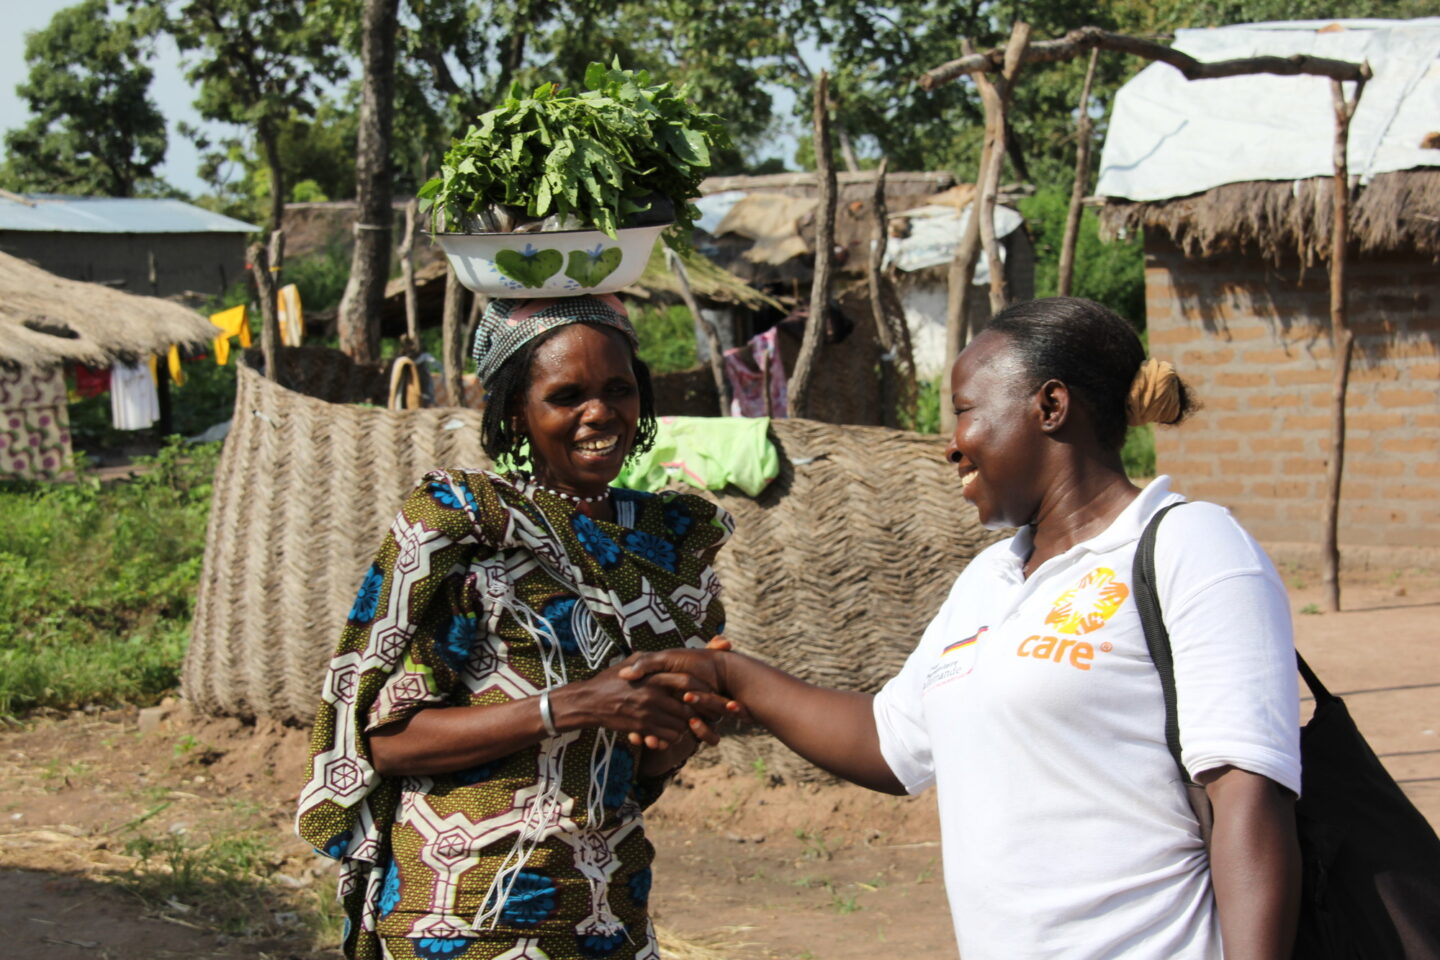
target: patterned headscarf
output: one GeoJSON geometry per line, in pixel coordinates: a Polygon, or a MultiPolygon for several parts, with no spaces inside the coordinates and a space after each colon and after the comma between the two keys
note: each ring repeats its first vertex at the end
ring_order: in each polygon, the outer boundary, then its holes
{"type": "Polygon", "coordinates": [[[548,299],[496,299],[491,301],[477,327],[473,350],[478,376],[482,383],[488,383],[505,361],[536,336],[560,326],[577,323],[606,326],[621,331],[634,347],[638,347],[638,338],[624,307],[615,295],[599,295],[548,299]]]}

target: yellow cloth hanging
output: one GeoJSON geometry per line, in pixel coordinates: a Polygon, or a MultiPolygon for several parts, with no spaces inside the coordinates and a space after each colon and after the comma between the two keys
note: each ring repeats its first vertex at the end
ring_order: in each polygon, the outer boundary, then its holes
{"type": "Polygon", "coordinates": [[[281,343],[286,346],[301,346],[305,330],[300,294],[297,286],[292,283],[281,288],[277,295],[277,315],[281,343]]]}
{"type": "Polygon", "coordinates": [[[177,345],[171,344],[167,356],[169,374],[173,383],[178,386],[184,386],[185,378],[182,366],[180,350],[177,345]]]}
{"type": "Polygon", "coordinates": [[[153,353],[147,357],[147,364],[153,382],[158,388],[159,380],[157,366],[157,358],[153,353]]]}
{"type": "Polygon", "coordinates": [[[216,364],[227,365],[229,353],[229,338],[239,336],[241,348],[251,346],[251,337],[246,306],[242,304],[210,316],[210,322],[221,330],[215,341],[216,364]]]}

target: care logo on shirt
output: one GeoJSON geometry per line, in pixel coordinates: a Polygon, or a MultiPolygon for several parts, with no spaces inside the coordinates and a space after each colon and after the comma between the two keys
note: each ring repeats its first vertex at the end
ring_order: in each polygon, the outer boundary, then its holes
{"type": "Polygon", "coordinates": [[[1058,633],[1070,635],[1082,635],[1100,629],[1119,610],[1131,592],[1126,585],[1115,580],[1115,571],[1105,567],[1098,567],[1086,575],[1073,587],[1059,596],[1044,622],[1058,633]]]}
{"type": "MultiPolygon", "coordinates": [[[[1058,597],[1044,622],[1062,637],[1037,635],[1027,636],[1016,649],[1017,656],[1068,664],[1078,670],[1089,671],[1096,651],[1091,643],[1072,638],[1101,629],[1130,596],[1128,586],[1115,580],[1114,570],[1099,566],[1087,574],[1073,587],[1058,597]]],[[[1100,645],[1100,652],[1108,652],[1112,646],[1108,642],[1100,645]]]]}

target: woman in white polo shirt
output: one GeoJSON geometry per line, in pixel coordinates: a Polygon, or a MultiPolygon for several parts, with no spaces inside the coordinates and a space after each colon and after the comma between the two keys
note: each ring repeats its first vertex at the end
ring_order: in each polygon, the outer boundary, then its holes
{"type": "Polygon", "coordinates": [[[1199,502],[1166,515],[1156,545],[1157,592],[1173,649],[1184,766],[1211,798],[1215,820],[1208,852],[1165,740],[1160,680],[1146,646],[1130,583],[1136,542],[1153,513],[1180,498],[1161,476],[1142,490],[1129,483],[1119,456],[1127,422],[1179,422],[1190,402],[1169,366],[1149,361],[1128,322],[1091,300],[1058,298],[1020,303],[1003,311],[957,358],[950,377],[957,424],[946,455],[958,468],[961,491],[988,527],[1019,527],[1018,534],[987,549],[965,569],[902,670],[877,696],[821,689],[737,653],[681,650],[644,654],[628,668],[631,676],[682,669],[725,691],[801,756],[855,783],[896,794],[936,786],[941,814],[946,885],[963,960],[1102,960],[1280,960],[1289,957],[1300,884],[1292,802],[1299,789],[1298,700],[1290,622],[1284,587],[1260,547],[1222,507],[1199,502]]]}

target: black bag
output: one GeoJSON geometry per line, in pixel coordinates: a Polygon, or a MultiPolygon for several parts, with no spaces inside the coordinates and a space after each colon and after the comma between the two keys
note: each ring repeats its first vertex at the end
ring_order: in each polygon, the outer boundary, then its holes
{"type": "MultiPolygon", "coordinates": [[[[1298,669],[1316,700],[1314,715],[1301,731],[1302,793],[1295,807],[1302,860],[1302,898],[1294,960],[1440,960],[1440,838],[1381,764],[1354,723],[1343,701],[1329,692],[1297,652],[1298,669]]],[[[1182,765],[1171,646],[1155,591],[1154,547],[1159,521],[1175,504],[1156,512],[1137,545],[1133,571],[1133,591],[1149,650],[1160,676],[1166,711],[1166,738],[1208,843],[1211,812],[1207,794],[1190,780],[1182,765]]]]}

